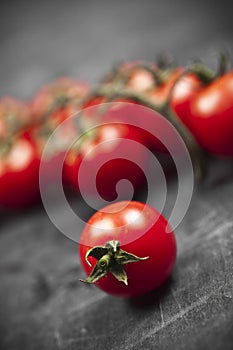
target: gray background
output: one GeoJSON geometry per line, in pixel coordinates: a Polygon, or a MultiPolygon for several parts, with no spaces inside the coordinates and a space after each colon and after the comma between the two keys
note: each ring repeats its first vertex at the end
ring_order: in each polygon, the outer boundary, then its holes
{"type": "MultiPolygon", "coordinates": [[[[40,206],[23,213],[1,213],[0,230],[0,349],[142,349],[233,349],[233,314],[232,301],[233,293],[232,268],[233,242],[232,235],[233,229],[232,210],[233,186],[232,181],[233,165],[231,160],[213,159],[209,164],[209,174],[204,184],[195,187],[191,205],[183,221],[176,230],[178,245],[178,259],[173,275],[163,287],[147,296],[133,301],[119,299],[105,294],[93,287],[88,288],[77,280],[82,274],[77,254],[77,246],[58,232],[40,206]]],[[[172,52],[180,65],[198,57],[211,66],[216,67],[216,52],[224,48],[232,53],[232,36],[233,28],[231,2],[163,1],[69,1],[5,1],[1,2],[0,30],[0,95],[12,95],[30,100],[41,85],[58,76],[65,75],[80,78],[94,85],[117,61],[140,59],[154,60],[161,52],[172,52]]],[[[176,193],[175,183],[171,180],[168,197],[172,201],[176,193]]],[[[77,199],[74,205],[81,205],[77,199]]],[[[85,206],[79,207],[85,213],[85,206]]],[[[57,208],[62,214],[62,206],[57,208]]]]}

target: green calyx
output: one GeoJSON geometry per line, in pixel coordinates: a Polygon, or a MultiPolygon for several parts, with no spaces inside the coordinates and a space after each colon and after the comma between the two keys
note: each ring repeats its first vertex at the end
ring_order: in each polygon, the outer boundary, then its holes
{"type": "Polygon", "coordinates": [[[187,69],[186,73],[190,72],[195,74],[199,78],[203,85],[208,85],[218,78],[226,73],[230,64],[230,62],[229,55],[225,52],[221,52],[221,51],[217,53],[218,57],[218,64],[216,72],[209,68],[200,61],[194,61],[192,65],[187,69]]]}
{"type": "Polygon", "coordinates": [[[125,283],[123,284],[128,285],[127,275],[123,267],[126,264],[148,259],[148,257],[141,258],[133,254],[127,252],[121,249],[120,248],[119,241],[113,240],[106,243],[105,246],[97,246],[88,250],[85,256],[85,260],[90,267],[91,265],[88,259],[91,256],[98,260],[90,274],[86,280],[79,280],[86,283],[94,283],[96,282],[109,273],[112,273],[115,278],[119,281],[125,283]]]}

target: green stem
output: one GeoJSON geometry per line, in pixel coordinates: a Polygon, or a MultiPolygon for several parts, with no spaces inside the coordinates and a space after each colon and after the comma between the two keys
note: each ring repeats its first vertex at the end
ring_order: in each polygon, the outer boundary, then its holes
{"type": "Polygon", "coordinates": [[[222,52],[218,52],[219,59],[217,73],[217,77],[219,77],[225,74],[226,73],[228,68],[230,64],[230,61],[229,54],[226,54],[228,53],[220,51],[222,52]]]}
{"type": "Polygon", "coordinates": [[[204,85],[208,85],[209,84],[216,79],[216,73],[201,63],[195,63],[185,71],[187,73],[185,74],[192,73],[196,75],[197,75],[200,80],[204,85]]]}

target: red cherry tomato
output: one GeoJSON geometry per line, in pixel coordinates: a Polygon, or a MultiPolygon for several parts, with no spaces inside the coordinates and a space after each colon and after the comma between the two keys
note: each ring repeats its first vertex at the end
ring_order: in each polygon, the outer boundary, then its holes
{"type": "Polygon", "coordinates": [[[80,109],[80,104],[82,100],[86,95],[89,89],[87,84],[72,79],[68,77],[61,77],[44,86],[41,90],[37,93],[32,102],[31,107],[32,114],[36,120],[41,121],[50,119],[55,125],[57,125],[71,115],[76,112],[80,109]]]}
{"type": "Polygon", "coordinates": [[[202,90],[203,85],[199,77],[195,73],[190,73],[184,74],[186,68],[180,67],[174,69],[169,72],[164,80],[164,82],[160,84],[151,92],[150,97],[154,103],[159,104],[157,105],[163,104],[169,100],[171,109],[175,112],[181,121],[189,128],[190,124],[189,119],[189,110],[190,102],[198,92],[202,90]]]}
{"type": "Polygon", "coordinates": [[[211,153],[222,156],[233,156],[233,70],[220,77],[205,87],[197,94],[193,98],[190,103],[189,122],[189,126],[191,131],[201,146],[206,150],[211,153]]]}
{"type": "Polygon", "coordinates": [[[56,125],[49,120],[42,124],[36,126],[30,129],[29,137],[31,138],[36,145],[38,152],[40,160],[40,164],[43,169],[43,182],[48,184],[53,183],[54,186],[55,184],[53,181],[57,180],[58,164],[63,163],[66,152],[72,141],[71,141],[77,134],[77,127],[74,122],[73,118],[70,118],[57,128],[56,129],[56,125]]]}
{"type": "Polygon", "coordinates": [[[176,259],[176,241],[175,236],[171,229],[169,233],[165,232],[168,224],[166,219],[156,210],[147,204],[133,201],[129,202],[122,201],[111,204],[96,213],[90,218],[83,231],[80,239],[79,250],[81,263],[88,277],[84,282],[93,283],[98,287],[108,293],[123,297],[133,297],[147,293],[160,286],[168,277],[171,273],[176,259]]]}
{"type": "Polygon", "coordinates": [[[43,157],[43,169],[47,169],[49,179],[55,178],[54,174],[57,172],[57,159],[63,158],[71,139],[77,132],[77,126],[74,124],[72,119],[67,120],[71,116],[78,112],[81,108],[81,104],[89,89],[89,87],[84,83],[68,77],[61,77],[44,86],[36,95],[31,104],[31,111],[34,118],[38,120],[39,124],[33,131],[33,139],[36,140],[41,157],[42,156],[44,148],[51,135],[53,135],[53,142],[49,144],[51,147],[43,157]],[[66,123],[54,133],[55,129],[59,125],[66,120],[66,123]]]}
{"type": "Polygon", "coordinates": [[[177,115],[184,124],[190,129],[190,118],[189,120],[190,109],[189,111],[191,100],[203,89],[203,84],[196,74],[192,74],[194,73],[190,73],[179,77],[178,78],[171,94],[170,107],[175,111],[177,115]]]}
{"type": "Polygon", "coordinates": [[[168,151],[160,140],[161,134],[167,133],[169,136],[169,126],[167,126],[167,130],[164,130],[164,123],[160,123],[160,119],[155,116],[156,112],[139,101],[136,94],[132,94],[131,98],[125,97],[123,92],[121,96],[113,97],[113,98],[106,96],[93,96],[85,102],[85,103],[82,107],[84,118],[80,118],[79,122],[83,130],[90,128],[93,124],[93,120],[100,120],[101,122],[110,123],[114,121],[121,123],[128,124],[130,128],[138,130],[135,132],[140,135],[141,143],[147,148],[152,151],[168,151]]]}
{"type": "Polygon", "coordinates": [[[114,85],[120,88],[126,88],[130,91],[137,93],[145,93],[151,90],[156,85],[157,81],[157,75],[159,75],[160,71],[159,67],[155,63],[144,61],[133,61],[129,62],[125,62],[118,65],[115,69],[103,79],[102,84],[110,86],[114,85]]]}
{"type": "MultiPolygon", "coordinates": [[[[102,84],[107,84],[109,90],[118,91],[117,97],[109,98],[106,93],[105,97],[101,96],[93,96],[84,106],[84,108],[97,104],[108,102],[115,102],[119,101],[132,103],[136,105],[150,106],[150,102],[154,104],[154,109],[158,108],[158,112],[169,99],[171,100],[170,106],[178,115],[182,122],[188,126],[187,112],[191,98],[202,86],[200,79],[196,75],[192,74],[183,75],[185,68],[183,67],[162,69],[154,64],[144,62],[129,62],[118,66],[116,70],[109,74],[108,79],[104,80],[102,84]],[[141,79],[145,79],[143,83],[139,83],[141,79]]],[[[159,137],[162,134],[167,134],[170,138],[170,129],[162,130],[158,118],[153,118],[148,109],[132,108],[125,106],[119,108],[114,114],[114,118],[123,121],[127,113],[124,111],[122,118],[122,109],[128,108],[132,124],[136,118],[139,125],[141,122],[141,133],[144,140],[144,145],[153,151],[164,152],[168,153],[166,147],[160,142],[159,137]],[[146,129],[155,130],[155,122],[158,130],[151,135],[146,129]],[[144,127],[147,122],[147,128],[144,127]]],[[[110,107],[110,114],[113,115],[110,107]]]]}
{"type": "Polygon", "coordinates": [[[167,100],[169,96],[171,89],[178,78],[180,77],[184,70],[184,68],[180,67],[178,67],[166,73],[166,75],[158,85],[154,87],[154,89],[150,92],[149,97],[155,103],[159,105],[165,103],[167,100]]]}
{"type": "MultiPolygon", "coordinates": [[[[132,184],[134,189],[142,188],[145,184],[149,161],[148,154],[142,145],[142,140],[140,134],[134,129],[124,124],[120,124],[108,123],[94,128],[83,134],[73,148],[68,152],[63,169],[64,178],[76,191],[80,192],[80,185],[83,192],[94,197],[98,194],[106,200],[112,200],[117,197],[116,186],[119,180],[128,179],[132,184]],[[95,183],[97,188],[97,192],[95,192],[95,183]]],[[[126,186],[125,191],[125,199],[128,199],[129,193],[126,186]]]]}
{"type": "Polygon", "coordinates": [[[186,125],[202,148],[211,153],[221,156],[233,156],[233,120],[232,116],[233,106],[233,71],[226,73],[220,77],[216,78],[204,83],[198,74],[192,73],[183,74],[185,68],[179,67],[172,71],[161,85],[156,86],[149,97],[156,103],[164,103],[169,97],[170,101],[170,106],[176,113],[180,120],[186,125]]]}
{"type": "Polygon", "coordinates": [[[40,197],[39,184],[39,173],[40,159],[38,150],[35,142],[29,137],[29,133],[24,132],[11,139],[10,143],[4,143],[1,148],[0,163],[0,205],[5,207],[18,209],[27,207],[38,202],[40,197]]]}

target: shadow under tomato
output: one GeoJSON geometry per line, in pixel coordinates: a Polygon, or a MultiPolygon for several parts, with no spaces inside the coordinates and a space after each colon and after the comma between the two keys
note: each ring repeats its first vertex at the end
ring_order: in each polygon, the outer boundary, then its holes
{"type": "Polygon", "coordinates": [[[17,218],[20,218],[33,215],[34,214],[43,210],[43,205],[41,200],[37,200],[39,201],[37,202],[32,205],[27,207],[17,208],[9,208],[1,206],[0,209],[0,228],[5,224],[10,221],[12,221],[12,218],[14,218],[14,220],[17,220],[17,218]]]}

